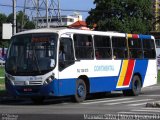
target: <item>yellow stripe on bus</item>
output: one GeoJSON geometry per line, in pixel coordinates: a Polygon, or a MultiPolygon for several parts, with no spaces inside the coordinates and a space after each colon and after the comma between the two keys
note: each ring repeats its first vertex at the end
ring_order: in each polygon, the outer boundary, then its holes
{"type": "Polygon", "coordinates": [[[127,34],[127,36],[128,38],[132,38],[132,34],[127,34]]]}
{"type": "Polygon", "coordinates": [[[124,81],[127,70],[128,66],[128,60],[123,60],[123,63],[121,71],[118,82],[118,86],[122,86],[124,81]]]}

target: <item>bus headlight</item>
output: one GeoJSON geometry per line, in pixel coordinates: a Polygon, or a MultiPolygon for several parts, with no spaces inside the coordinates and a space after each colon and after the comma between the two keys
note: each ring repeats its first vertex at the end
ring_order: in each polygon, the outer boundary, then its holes
{"type": "Polygon", "coordinates": [[[47,78],[44,82],[44,85],[51,83],[55,78],[53,73],[52,75],[47,78]]]}

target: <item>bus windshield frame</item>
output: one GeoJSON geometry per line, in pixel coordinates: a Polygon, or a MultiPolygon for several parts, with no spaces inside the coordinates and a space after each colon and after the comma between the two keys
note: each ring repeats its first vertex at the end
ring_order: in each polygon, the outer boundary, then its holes
{"type": "Polygon", "coordinates": [[[41,75],[45,74],[54,69],[54,68],[56,64],[57,46],[58,34],[54,33],[47,33],[39,34],[41,33],[36,33],[34,34],[25,34],[13,36],[11,39],[11,44],[8,51],[8,55],[7,57],[6,64],[5,68],[6,72],[12,75],[30,76],[31,75],[41,75]]]}

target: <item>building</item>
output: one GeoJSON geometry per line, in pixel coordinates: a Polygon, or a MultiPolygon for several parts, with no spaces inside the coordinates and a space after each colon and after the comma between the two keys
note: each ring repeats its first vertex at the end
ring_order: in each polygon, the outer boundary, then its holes
{"type": "Polygon", "coordinates": [[[160,31],[160,0],[152,0],[153,8],[153,12],[154,18],[153,23],[154,27],[153,25],[153,31],[160,31]]]}
{"type": "Polygon", "coordinates": [[[87,23],[84,21],[79,20],[74,23],[68,26],[70,28],[76,29],[87,30],[91,30],[91,29],[87,27],[87,23]]]}
{"type": "MultiPolygon", "coordinates": [[[[78,14],[73,14],[75,15],[66,15],[62,16],[59,18],[56,16],[57,17],[53,16],[51,17],[50,15],[48,18],[48,26],[52,28],[54,27],[61,26],[68,26],[74,23],[75,23],[75,22],[80,20],[81,22],[82,18],[82,15],[78,14]]],[[[47,27],[47,18],[45,17],[40,17],[36,18],[36,17],[33,19],[36,23],[37,21],[37,28],[43,28],[47,27]]]]}

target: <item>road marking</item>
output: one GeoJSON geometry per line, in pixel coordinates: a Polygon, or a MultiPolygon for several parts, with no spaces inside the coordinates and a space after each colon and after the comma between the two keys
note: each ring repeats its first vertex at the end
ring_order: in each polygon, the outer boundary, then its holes
{"type": "Polygon", "coordinates": [[[146,99],[148,100],[144,103],[138,103],[127,105],[128,106],[138,106],[148,104],[146,102],[150,101],[151,102],[157,102],[155,101],[151,101],[155,99],[146,99]]]}
{"type": "Polygon", "coordinates": [[[126,106],[136,106],[145,105],[147,103],[138,103],[136,104],[131,104],[126,106]]]}
{"type": "Polygon", "coordinates": [[[154,101],[154,103],[160,103],[160,101],[154,101]]]}
{"type": "Polygon", "coordinates": [[[133,115],[131,114],[138,115],[153,115],[154,113],[141,112],[136,111],[134,112],[135,111],[131,112],[127,112],[123,111],[121,112],[117,112],[118,115],[125,114],[129,114],[133,115]]]}
{"type": "Polygon", "coordinates": [[[115,99],[107,100],[97,101],[91,102],[79,103],[82,104],[90,104],[103,103],[113,102],[117,101],[130,100],[134,98],[122,98],[120,99],[115,99]]]}
{"type": "MultiPolygon", "coordinates": [[[[96,98],[98,99],[89,100],[85,100],[85,102],[92,102],[99,101],[104,100],[102,101],[106,100],[110,100],[114,98],[101,98],[103,99],[96,98]]],[[[116,98],[115,97],[115,99],[116,99],[116,98]]]]}
{"type": "Polygon", "coordinates": [[[153,96],[157,97],[160,97],[159,93],[158,95],[156,94],[152,95],[139,95],[142,96],[155,97],[153,96]]]}
{"type": "MultiPolygon", "coordinates": [[[[131,111],[138,112],[144,112],[156,113],[160,113],[160,108],[158,109],[153,109],[155,108],[151,109],[138,109],[140,110],[136,109],[131,110],[131,111]]],[[[146,114],[147,113],[145,113],[145,114],[146,114]]]]}
{"type": "Polygon", "coordinates": [[[153,90],[160,89],[160,86],[158,85],[154,86],[151,86],[143,88],[142,87],[142,91],[149,90],[153,90]]]}
{"type": "MultiPolygon", "coordinates": [[[[142,109],[146,109],[150,110],[154,109],[155,110],[160,110],[160,108],[140,108],[142,109]]],[[[159,111],[159,112],[160,112],[160,111],[159,111]]]]}
{"type": "MultiPolygon", "coordinates": [[[[127,106],[136,106],[141,105],[145,105],[147,103],[136,103],[138,104],[133,104],[127,106]]],[[[160,103],[160,101],[154,101],[156,100],[150,102],[154,103],[160,103]]]]}
{"type": "Polygon", "coordinates": [[[154,99],[140,99],[142,100],[138,100],[126,101],[119,102],[111,103],[103,104],[106,105],[114,105],[126,103],[131,103],[143,101],[149,101],[154,99]]]}

